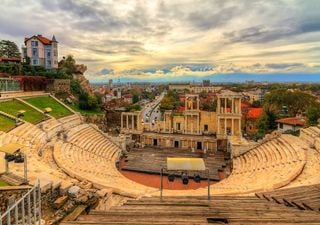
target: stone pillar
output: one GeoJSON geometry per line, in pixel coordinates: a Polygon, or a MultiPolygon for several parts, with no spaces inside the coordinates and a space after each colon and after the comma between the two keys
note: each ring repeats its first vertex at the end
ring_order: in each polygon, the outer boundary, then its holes
{"type": "Polygon", "coordinates": [[[126,127],[128,130],[129,126],[129,122],[128,117],[129,119],[128,114],[126,114],[126,127]]]}
{"type": "Polygon", "coordinates": [[[224,118],[224,123],[225,125],[224,130],[224,134],[227,135],[227,120],[228,119],[224,118]]]}
{"type": "Polygon", "coordinates": [[[200,134],[200,117],[199,119],[200,115],[197,115],[197,134],[200,134]]]}
{"type": "Polygon", "coordinates": [[[221,101],[220,97],[218,97],[217,104],[217,111],[216,109],[217,113],[221,113],[221,101]]]}
{"type": "Polygon", "coordinates": [[[197,98],[197,111],[199,111],[199,103],[200,105],[199,95],[197,98]]]}
{"type": "Polygon", "coordinates": [[[132,121],[131,122],[131,129],[134,130],[134,114],[131,114],[132,121]]]}
{"type": "Polygon", "coordinates": [[[232,104],[231,109],[231,113],[235,113],[234,100],[234,98],[232,98],[232,104]]]}
{"type": "Polygon", "coordinates": [[[184,130],[183,128],[185,134],[187,131],[187,126],[186,128],[187,124],[187,120],[188,116],[186,114],[185,116],[184,120],[185,118],[184,123],[184,130]]]}
{"type": "Polygon", "coordinates": [[[224,113],[227,113],[227,98],[224,98],[224,113]]]}
{"type": "Polygon", "coordinates": [[[240,137],[242,132],[241,131],[241,124],[240,119],[238,119],[239,127],[239,135],[240,137]]]}
{"type": "Polygon", "coordinates": [[[220,118],[218,116],[217,127],[217,133],[220,134],[221,134],[220,131],[220,118]]]}
{"type": "Polygon", "coordinates": [[[234,135],[234,118],[232,118],[232,125],[231,130],[231,134],[234,135]]]}
{"type": "Polygon", "coordinates": [[[191,126],[190,133],[193,134],[194,130],[193,124],[194,124],[193,116],[191,114],[190,118],[191,116],[191,126]]]}
{"type": "Polygon", "coordinates": [[[123,129],[123,114],[121,114],[121,129],[123,129]]]}

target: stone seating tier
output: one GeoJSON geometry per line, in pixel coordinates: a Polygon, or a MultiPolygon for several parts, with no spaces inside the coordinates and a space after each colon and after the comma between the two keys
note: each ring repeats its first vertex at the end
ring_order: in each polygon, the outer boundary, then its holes
{"type": "Polygon", "coordinates": [[[254,196],[250,197],[222,196],[216,196],[209,201],[203,197],[195,197],[186,196],[182,197],[165,197],[161,202],[159,197],[145,197],[138,200],[129,200],[121,206],[113,206],[109,211],[93,210],[88,214],[77,217],[75,221],[62,221],[61,225],[72,225],[89,224],[96,225],[100,224],[111,225],[117,224],[136,225],[147,225],[151,224],[164,225],[172,224],[175,225],[188,225],[223,224],[238,225],[242,224],[251,225],[263,225],[267,224],[278,225],[314,225],[319,222],[320,214],[312,211],[305,211],[268,201],[265,199],[260,199],[254,196]]]}

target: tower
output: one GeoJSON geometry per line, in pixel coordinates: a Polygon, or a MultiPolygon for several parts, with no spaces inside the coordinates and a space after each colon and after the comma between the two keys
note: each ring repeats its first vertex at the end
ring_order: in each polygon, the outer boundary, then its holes
{"type": "Polygon", "coordinates": [[[58,68],[58,43],[54,35],[52,37],[51,43],[53,44],[51,45],[52,51],[52,58],[51,63],[52,61],[52,67],[54,68],[58,68]]]}

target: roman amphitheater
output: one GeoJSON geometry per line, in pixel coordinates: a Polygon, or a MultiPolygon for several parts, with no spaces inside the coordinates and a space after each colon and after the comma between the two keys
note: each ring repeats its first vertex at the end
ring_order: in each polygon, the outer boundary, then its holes
{"type": "MultiPolygon", "coordinates": [[[[30,184],[35,183],[39,178],[42,189],[49,189],[58,186],[62,192],[78,182],[84,182],[91,183],[95,189],[112,189],[113,194],[120,200],[109,209],[93,209],[86,215],[81,215],[74,221],[68,221],[60,223],[65,225],[70,224],[210,224],[298,224],[311,225],[320,224],[320,127],[311,127],[303,129],[299,137],[284,134],[271,136],[238,156],[232,157],[230,174],[224,179],[211,185],[210,189],[211,199],[207,201],[208,187],[185,190],[164,190],[162,202],[159,198],[160,194],[159,188],[151,187],[141,184],[129,179],[119,171],[116,164],[121,156],[123,140],[119,137],[111,137],[99,130],[95,125],[84,122],[82,117],[67,106],[62,103],[72,114],[61,118],[55,118],[51,116],[45,121],[35,124],[16,118],[4,112],[0,112],[4,116],[21,121],[20,125],[9,131],[0,133],[0,147],[10,143],[17,143],[23,145],[22,151],[26,154],[28,163],[28,179],[30,184]]],[[[15,164],[10,165],[10,174],[4,175],[8,179],[14,179],[15,175],[23,176],[23,165],[15,164]]],[[[2,96],[2,101],[15,98],[25,102],[25,98],[43,94],[27,94],[2,96]]],[[[40,108],[35,110],[44,113],[40,108]]]]}

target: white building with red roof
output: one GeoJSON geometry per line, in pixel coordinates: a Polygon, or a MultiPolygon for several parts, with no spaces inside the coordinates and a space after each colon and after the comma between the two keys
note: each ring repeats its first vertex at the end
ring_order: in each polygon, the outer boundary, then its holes
{"type": "Polygon", "coordinates": [[[30,59],[30,64],[33,65],[43,66],[48,69],[53,68],[58,68],[58,43],[54,35],[51,39],[45,37],[41,35],[35,35],[33,36],[25,39],[24,41],[25,45],[22,49],[22,55],[24,60],[24,62],[28,56],[30,59]]]}
{"type": "Polygon", "coordinates": [[[296,117],[291,117],[279,119],[275,122],[277,122],[278,130],[282,132],[284,132],[290,130],[295,131],[299,130],[299,129],[304,127],[306,121],[304,117],[298,116],[296,117]]]}

